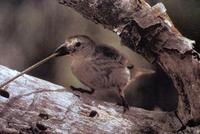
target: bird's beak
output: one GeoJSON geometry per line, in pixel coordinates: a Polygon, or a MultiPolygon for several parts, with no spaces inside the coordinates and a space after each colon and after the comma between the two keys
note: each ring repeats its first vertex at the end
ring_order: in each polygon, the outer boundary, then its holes
{"type": "Polygon", "coordinates": [[[67,46],[67,43],[65,43],[61,45],[55,50],[54,54],[55,53],[57,53],[56,57],[57,56],[62,56],[70,54],[70,51],[67,46]]]}

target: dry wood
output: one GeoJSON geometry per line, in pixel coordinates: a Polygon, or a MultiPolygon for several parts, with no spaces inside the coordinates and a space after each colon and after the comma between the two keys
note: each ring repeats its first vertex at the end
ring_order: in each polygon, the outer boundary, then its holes
{"type": "Polygon", "coordinates": [[[169,77],[172,81],[174,86],[178,93],[178,102],[177,113],[180,118],[184,124],[189,124],[189,126],[198,126],[200,123],[200,69],[199,65],[200,55],[193,49],[193,45],[195,42],[184,37],[181,34],[174,26],[172,22],[166,12],[166,9],[162,3],[158,3],[158,4],[152,7],[147,4],[144,0],[105,0],[107,1],[99,0],[58,0],[62,4],[68,6],[74,9],[88,19],[96,23],[100,24],[114,32],[121,38],[122,44],[137,52],[146,58],[150,62],[158,68],[163,70],[169,77]]]}
{"type": "MultiPolygon", "coordinates": [[[[125,114],[122,113],[122,108],[113,104],[93,100],[83,96],[79,98],[60,86],[29,76],[25,75],[9,85],[6,90],[10,92],[11,99],[0,98],[0,123],[1,133],[35,133],[41,131],[49,133],[141,133],[139,134],[148,133],[156,134],[175,133],[182,126],[174,112],[167,112],[149,111],[138,108],[131,107],[130,111],[125,114]]],[[[186,133],[198,134],[200,131],[199,123],[200,125],[200,69],[199,64],[200,56],[193,48],[194,42],[182,36],[174,26],[166,13],[165,7],[160,3],[151,8],[144,0],[61,0],[60,3],[71,7],[82,14],[85,17],[96,23],[102,24],[104,27],[109,29],[119,35],[124,45],[144,56],[149,61],[157,67],[162,69],[171,79],[175,88],[178,92],[179,100],[177,109],[178,115],[186,126],[182,131],[186,133]]],[[[0,65],[0,83],[14,76],[17,72],[0,65]]]]}
{"type": "MultiPolygon", "coordinates": [[[[174,133],[181,125],[173,113],[149,111],[138,108],[132,108],[125,114],[123,114],[123,108],[114,104],[111,104],[103,102],[95,101],[83,96],[78,97],[63,87],[28,75],[24,75],[11,83],[5,88],[10,94],[10,99],[0,97],[0,133],[37,133],[39,132],[54,133],[107,133],[112,134],[119,133],[174,133]]],[[[0,83],[1,83],[14,76],[20,72],[12,70],[0,65],[0,83]]]]}

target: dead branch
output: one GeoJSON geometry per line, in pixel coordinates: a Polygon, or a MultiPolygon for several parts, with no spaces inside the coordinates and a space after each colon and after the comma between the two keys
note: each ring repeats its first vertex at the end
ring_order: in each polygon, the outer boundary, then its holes
{"type": "MultiPolygon", "coordinates": [[[[174,117],[174,113],[159,112],[149,111],[138,108],[132,108],[125,114],[123,114],[123,108],[113,104],[97,101],[92,100],[86,97],[78,97],[68,91],[64,87],[57,85],[51,83],[28,75],[24,75],[13,82],[5,89],[10,93],[10,99],[0,97],[0,133],[40,133],[38,132],[54,133],[108,133],[112,134],[117,133],[174,133],[181,125],[178,120],[174,117]]],[[[20,72],[9,69],[3,66],[0,66],[0,83],[1,83],[14,76],[20,72]]]]}
{"type": "MultiPolygon", "coordinates": [[[[122,114],[122,108],[112,104],[98,101],[91,100],[87,97],[78,97],[67,91],[63,87],[29,76],[25,75],[9,85],[6,90],[10,92],[11,99],[7,99],[0,97],[0,123],[1,133],[35,133],[39,132],[54,133],[142,133],[176,133],[178,129],[182,126],[174,112],[167,112],[149,111],[133,107],[126,114],[122,114]]],[[[179,100],[177,109],[178,115],[186,126],[186,128],[182,127],[183,131],[187,133],[199,133],[200,103],[200,71],[199,62],[200,58],[198,53],[192,48],[193,41],[183,37],[173,25],[166,13],[165,6],[161,4],[151,7],[142,0],[109,0],[105,1],[99,0],[61,0],[59,2],[73,8],[87,18],[96,23],[102,24],[104,27],[109,29],[119,35],[123,44],[142,55],[149,61],[157,67],[160,68],[168,74],[178,92],[179,100]]],[[[0,83],[14,76],[17,72],[0,65],[0,83]]]]}
{"type": "Polygon", "coordinates": [[[161,2],[152,7],[147,4],[144,0],[108,0],[104,1],[100,0],[59,0],[60,3],[70,7],[74,9],[88,19],[96,23],[100,24],[114,32],[121,38],[122,44],[126,46],[145,57],[146,59],[158,68],[161,68],[171,79],[175,88],[178,92],[178,96],[179,100],[178,102],[177,113],[180,118],[185,125],[192,121],[197,127],[200,123],[200,81],[200,70],[199,63],[200,57],[198,53],[193,49],[193,45],[194,41],[188,39],[182,36],[180,32],[176,29],[167,14],[164,6],[161,2]]]}

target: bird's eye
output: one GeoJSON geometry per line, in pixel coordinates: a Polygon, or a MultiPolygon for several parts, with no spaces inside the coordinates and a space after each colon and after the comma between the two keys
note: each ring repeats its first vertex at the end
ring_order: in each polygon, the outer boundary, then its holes
{"type": "Polygon", "coordinates": [[[79,43],[78,41],[75,45],[75,47],[80,47],[81,45],[80,41],[79,43]]]}

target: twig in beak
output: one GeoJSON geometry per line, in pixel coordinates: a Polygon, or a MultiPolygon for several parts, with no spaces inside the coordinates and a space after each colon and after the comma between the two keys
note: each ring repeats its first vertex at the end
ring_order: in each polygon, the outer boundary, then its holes
{"type": "Polygon", "coordinates": [[[8,84],[24,74],[30,71],[44,63],[53,58],[57,56],[58,54],[59,53],[54,53],[52,54],[46,58],[29,67],[14,77],[12,78],[0,85],[0,95],[6,98],[9,98],[9,93],[2,88],[7,85],[8,85],[8,84]]]}

